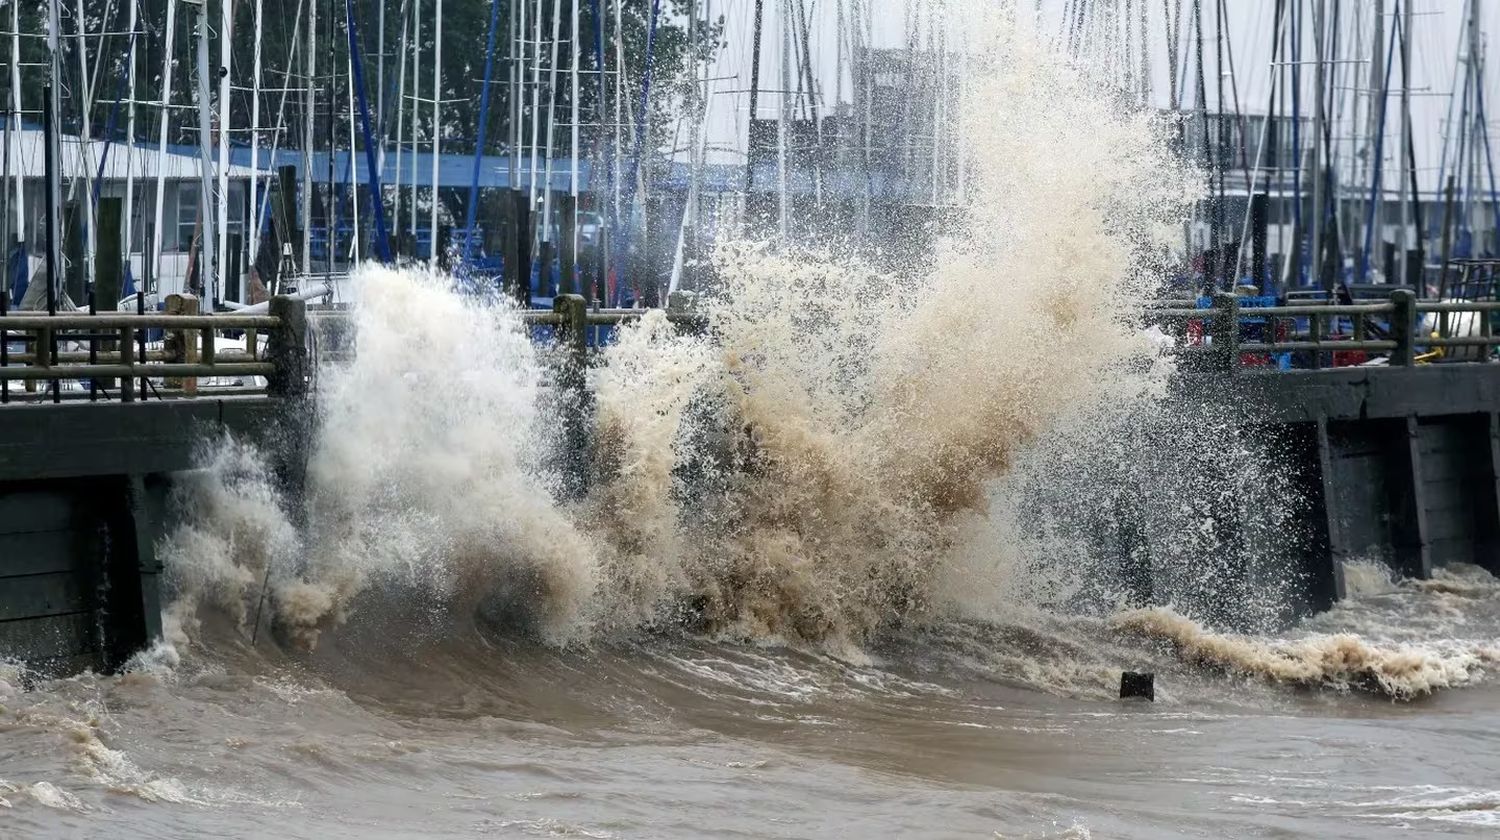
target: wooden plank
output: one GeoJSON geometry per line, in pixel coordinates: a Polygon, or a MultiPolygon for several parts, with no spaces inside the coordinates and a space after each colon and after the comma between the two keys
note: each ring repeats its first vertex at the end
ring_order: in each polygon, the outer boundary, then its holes
{"type": "Polygon", "coordinates": [[[74,534],[69,531],[36,531],[15,533],[0,533],[0,598],[4,598],[4,589],[10,585],[3,580],[15,576],[68,572],[73,572],[77,561],[74,556],[75,542],[74,534]]]}
{"type": "Polygon", "coordinates": [[[0,591],[0,621],[67,614],[92,609],[93,593],[78,574],[70,573],[36,575],[7,579],[0,591]]]}
{"type": "Polygon", "coordinates": [[[0,655],[28,662],[49,658],[68,657],[93,651],[93,614],[86,612],[61,615],[5,621],[0,621],[0,655]]]}

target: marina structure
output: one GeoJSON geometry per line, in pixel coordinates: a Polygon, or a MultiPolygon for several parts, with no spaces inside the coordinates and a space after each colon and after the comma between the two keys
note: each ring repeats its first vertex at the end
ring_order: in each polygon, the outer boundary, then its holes
{"type": "MultiPolygon", "coordinates": [[[[158,21],[128,2],[119,22],[77,15],[78,32],[64,33],[51,0],[45,68],[12,49],[3,217],[16,250],[0,300],[0,549],[0,646],[58,670],[117,666],[159,632],[154,547],[166,524],[169,475],[191,466],[196,442],[223,430],[273,447],[283,491],[297,496],[319,364],[337,350],[346,312],[322,303],[361,262],[429,264],[454,274],[477,299],[499,290],[522,305],[521,326],[562,353],[547,387],[571,394],[562,440],[574,490],[589,483],[589,369],[610,328],[664,306],[678,330],[704,327],[687,302],[714,284],[703,258],[716,240],[766,236],[778,247],[846,247],[900,277],[965,210],[973,145],[956,116],[968,78],[962,38],[912,10],[901,47],[876,46],[870,3],[850,2],[834,92],[821,89],[808,12],[800,3],[755,4],[741,159],[709,154],[715,90],[716,20],[706,2],[681,21],[665,21],[661,5],[411,2],[300,6],[286,33],[267,34],[264,5],[168,0],[158,21]],[[459,40],[481,42],[482,80],[454,79],[443,52],[459,40]],[[94,72],[107,65],[119,83],[113,101],[99,95],[94,72]],[[162,66],[157,92],[140,91],[147,54],[162,66]],[[474,113],[472,135],[451,123],[451,112],[474,113]],[[26,74],[46,77],[39,97],[19,86],[26,74]],[[775,69],[760,67],[768,44],[780,43],[775,69]],[[67,116],[59,96],[75,62],[67,116]],[[453,20],[484,26],[455,37],[453,20]],[[678,79],[656,76],[673,55],[678,79]]],[[[1141,312],[1139,328],[1158,330],[1182,362],[1181,398],[1232,412],[1237,428],[1279,440],[1291,484],[1307,498],[1286,551],[1303,581],[1298,611],[1323,610],[1344,593],[1343,566],[1371,556],[1416,579],[1454,562],[1491,566],[1500,532],[1500,394],[1495,263],[1486,260],[1497,227],[1476,0],[1465,3],[1465,34],[1439,178],[1418,171],[1406,76],[1411,0],[1369,4],[1284,0],[1274,3],[1266,108],[1239,101],[1222,1],[1167,4],[1169,103],[1157,102],[1148,22],[1119,4],[1067,3],[1058,37],[1065,51],[1113,56],[1089,67],[1129,112],[1151,120],[1180,156],[1202,166],[1205,189],[1164,262],[1163,299],[1141,312]],[[1205,53],[1223,55],[1209,86],[1205,53]]],[[[1131,559],[1144,555],[1127,517],[1107,536],[1131,559]]],[[[1142,604],[1157,600],[1151,573],[1123,571],[1142,604]]],[[[1237,511],[1215,511],[1229,534],[1245,526],[1237,511]]],[[[26,34],[12,4],[12,41],[26,34]]]]}

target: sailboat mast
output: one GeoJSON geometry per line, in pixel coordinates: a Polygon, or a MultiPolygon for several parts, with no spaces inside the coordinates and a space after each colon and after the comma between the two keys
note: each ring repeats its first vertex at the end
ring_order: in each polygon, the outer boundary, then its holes
{"type": "Polygon", "coordinates": [[[418,203],[417,199],[418,181],[418,134],[420,111],[420,59],[421,49],[420,24],[421,20],[420,7],[420,0],[414,0],[413,15],[412,97],[412,117],[410,139],[411,154],[410,169],[410,218],[408,234],[411,240],[414,260],[418,252],[416,246],[417,239],[418,203]]]}
{"type": "MultiPolygon", "coordinates": [[[[60,212],[61,207],[60,146],[58,135],[60,120],[60,96],[59,87],[62,83],[60,60],[60,48],[61,26],[58,0],[48,0],[48,81],[46,93],[46,151],[49,162],[46,187],[47,211],[45,215],[47,226],[46,239],[48,282],[48,314],[54,313],[61,283],[60,276],[62,263],[61,250],[62,236],[60,212]]],[[[57,388],[54,384],[54,398],[57,399],[57,388]]],[[[38,353],[48,349],[37,346],[38,353]]]]}
{"type": "Polygon", "coordinates": [[[491,0],[485,53],[484,70],[481,92],[478,124],[471,181],[466,203],[465,237],[461,253],[466,261],[471,254],[473,231],[476,225],[479,197],[479,177],[486,144],[496,31],[498,24],[499,0],[491,0]]]}
{"type": "MultiPolygon", "coordinates": [[[[570,19],[570,37],[571,51],[570,74],[570,173],[569,193],[571,198],[572,223],[570,227],[572,240],[569,244],[575,263],[578,246],[578,231],[577,216],[578,212],[580,140],[579,133],[580,109],[580,89],[579,66],[581,57],[580,38],[580,15],[579,0],[571,0],[570,19]]],[[[573,283],[573,278],[566,278],[569,288],[573,283]]]]}
{"type": "Polygon", "coordinates": [[[526,3],[509,0],[509,53],[511,61],[509,84],[511,117],[508,180],[511,191],[519,191],[519,158],[522,140],[521,126],[523,117],[522,98],[522,83],[525,27],[526,3]]]}
{"type": "Polygon", "coordinates": [[[200,217],[203,221],[202,228],[200,273],[204,298],[212,305],[217,304],[219,297],[215,247],[216,237],[213,192],[213,160],[211,154],[211,114],[209,76],[208,11],[206,3],[200,1],[197,5],[197,99],[200,166],[200,217]]]}
{"type": "MultiPolygon", "coordinates": [[[[552,178],[554,161],[557,78],[557,67],[562,11],[561,6],[562,0],[554,0],[553,5],[551,41],[549,49],[547,127],[545,136],[546,144],[546,155],[542,195],[543,205],[542,216],[540,221],[542,242],[552,244],[551,225],[552,178]]],[[[549,263],[542,266],[544,277],[550,270],[550,259],[552,255],[548,253],[549,263]]]]}
{"type": "Polygon", "coordinates": [[[1325,17],[1325,0],[1316,0],[1313,8],[1314,78],[1314,103],[1309,172],[1312,179],[1312,216],[1310,220],[1311,270],[1315,285],[1324,285],[1323,256],[1324,179],[1322,174],[1323,164],[1321,156],[1325,102],[1325,56],[1324,51],[1325,17]]]}
{"type": "Polygon", "coordinates": [[[543,7],[542,0],[536,0],[533,40],[531,115],[531,150],[529,192],[529,209],[534,210],[537,198],[538,180],[538,154],[540,138],[540,72],[541,66],[540,55],[542,31],[541,20],[543,7]]]}
{"type": "MultiPolygon", "coordinates": [[[[377,0],[377,56],[376,125],[381,128],[380,134],[383,138],[385,121],[384,103],[385,99],[385,57],[386,35],[386,0],[377,0]]],[[[374,200],[383,201],[383,197],[377,196],[374,200]]]]}
{"type": "MultiPolygon", "coordinates": [[[[228,208],[229,138],[232,115],[230,95],[230,82],[232,73],[233,15],[233,0],[221,0],[220,56],[218,99],[218,158],[217,223],[218,240],[216,252],[228,266],[228,208]]],[[[224,277],[224,283],[235,285],[238,299],[242,301],[246,298],[237,277],[224,277]]]]}
{"type": "Polygon", "coordinates": [[[441,106],[442,100],[441,87],[442,37],[443,33],[442,22],[443,0],[436,0],[434,25],[435,29],[433,93],[433,125],[431,173],[431,186],[432,190],[429,220],[432,264],[436,266],[438,262],[438,228],[439,182],[439,167],[441,132],[441,106]]]}
{"type": "MultiPolygon", "coordinates": [[[[354,86],[355,72],[353,62],[354,53],[352,48],[346,56],[346,79],[349,150],[348,158],[351,184],[350,191],[353,232],[351,239],[350,252],[353,264],[358,264],[361,258],[360,243],[361,222],[360,213],[358,165],[355,153],[356,149],[355,124],[356,119],[354,86]]],[[[372,185],[376,179],[376,173],[367,171],[367,178],[372,185]]]]}
{"type": "MultiPolygon", "coordinates": [[[[19,2],[11,2],[11,48],[10,65],[11,87],[11,133],[12,159],[18,162],[13,174],[14,178],[15,240],[23,243],[26,239],[26,219],[24,189],[23,167],[19,165],[22,121],[20,62],[19,2]]],[[[5,241],[3,251],[8,254],[12,243],[5,241]]]]}
{"type": "MultiPolygon", "coordinates": [[[[261,227],[261,216],[258,211],[259,161],[261,81],[262,70],[263,0],[255,0],[254,13],[254,41],[252,59],[253,68],[251,106],[250,161],[251,174],[248,187],[248,207],[252,217],[247,220],[248,257],[252,266],[258,256],[261,227]]],[[[249,303],[248,296],[243,296],[242,301],[249,303]]],[[[295,50],[295,34],[292,41],[295,50]]]]}
{"type": "MultiPolygon", "coordinates": [[[[413,21],[404,14],[402,22],[402,32],[398,59],[400,63],[398,73],[398,88],[395,106],[397,117],[395,136],[394,186],[393,193],[394,198],[392,215],[394,231],[397,238],[396,247],[396,255],[400,253],[402,238],[400,233],[401,215],[403,137],[405,125],[406,76],[408,44],[408,39],[413,21]]],[[[383,147],[381,167],[383,168],[383,147]]]]}
{"type": "Polygon", "coordinates": [[[791,27],[792,13],[790,0],[783,0],[781,11],[781,30],[782,38],[780,57],[781,90],[779,96],[781,106],[778,124],[778,177],[779,181],[778,228],[783,247],[789,242],[789,212],[788,203],[790,194],[788,168],[789,123],[792,116],[791,92],[792,88],[791,74],[792,46],[791,27]]]}
{"type": "Polygon", "coordinates": [[[176,14],[177,0],[167,0],[161,98],[158,125],[158,150],[152,250],[150,256],[150,275],[154,278],[160,278],[161,257],[163,246],[163,219],[165,200],[165,168],[159,164],[165,157],[171,114],[172,71],[176,25],[176,14]]]}
{"type": "MultiPolygon", "coordinates": [[[[76,25],[77,47],[83,96],[80,110],[82,133],[79,145],[80,154],[86,163],[81,174],[84,187],[82,203],[84,223],[84,267],[85,287],[91,296],[95,274],[96,231],[90,174],[92,169],[90,154],[92,136],[91,119],[93,96],[87,57],[88,53],[85,36],[85,13],[83,0],[77,0],[76,11],[76,25]]],[[[61,132],[61,124],[54,122],[54,132],[61,132]]],[[[73,195],[77,195],[76,180],[70,190],[73,195]]],[[[61,167],[61,157],[57,163],[61,167]]]]}
{"type": "Polygon", "coordinates": [[[748,119],[746,157],[743,190],[748,210],[748,204],[753,186],[753,170],[754,164],[753,145],[754,141],[753,127],[757,118],[760,74],[761,47],[764,10],[764,0],[755,0],[754,10],[748,119]]]}
{"type": "Polygon", "coordinates": [[[308,5],[308,25],[306,41],[306,81],[304,119],[302,190],[300,198],[300,210],[303,227],[301,268],[305,275],[311,273],[311,247],[312,215],[314,184],[312,172],[316,111],[317,1],[313,0],[308,5]]]}
{"type": "MultiPolygon", "coordinates": [[[[133,231],[135,216],[135,173],[133,161],[135,155],[136,119],[136,87],[138,55],[133,47],[129,51],[129,65],[127,69],[127,92],[128,98],[126,124],[126,173],[123,231],[123,239],[127,271],[133,246],[133,231]]],[[[139,0],[130,0],[127,27],[130,39],[135,39],[139,15],[139,0]]],[[[144,296],[144,289],[138,285],[137,290],[144,296]]]]}
{"type": "MultiPolygon", "coordinates": [[[[1411,30],[1413,0],[1406,0],[1402,4],[1401,37],[1399,46],[1402,77],[1400,137],[1397,145],[1401,176],[1398,182],[1398,193],[1400,197],[1400,227],[1397,239],[1398,256],[1400,269],[1399,283],[1406,284],[1411,276],[1409,262],[1412,221],[1412,202],[1416,197],[1408,193],[1407,186],[1410,181],[1407,150],[1411,131],[1410,80],[1411,66],[1410,46],[1413,35],[1411,30]]],[[[1419,296],[1423,293],[1418,289],[1419,296]]]]}

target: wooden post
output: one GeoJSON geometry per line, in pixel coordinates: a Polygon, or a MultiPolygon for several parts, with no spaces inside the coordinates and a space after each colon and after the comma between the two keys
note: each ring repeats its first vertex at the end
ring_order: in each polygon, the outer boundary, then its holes
{"type": "Polygon", "coordinates": [[[268,303],[269,314],[281,320],[278,327],[270,334],[267,347],[267,355],[275,370],[268,382],[268,393],[275,396],[288,397],[300,397],[306,395],[308,364],[306,343],[307,327],[305,302],[285,296],[275,296],[268,303]]]}
{"type": "Polygon", "coordinates": [[[216,351],[216,329],[210,325],[200,330],[201,340],[201,361],[207,365],[212,365],[215,363],[216,351]]]}
{"type": "Polygon", "coordinates": [[[1415,335],[1417,323],[1417,315],[1415,307],[1416,294],[1411,289],[1397,289],[1391,293],[1391,300],[1395,307],[1391,317],[1391,337],[1396,343],[1396,348],[1392,351],[1389,364],[1393,366],[1411,366],[1415,364],[1415,335]]]}
{"type": "MultiPolygon", "coordinates": [[[[119,364],[128,366],[133,364],[134,342],[134,329],[130,327],[125,327],[120,329],[119,356],[119,364]]],[[[121,381],[121,402],[135,402],[135,376],[126,376],[121,381]]]]}
{"type": "Polygon", "coordinates": [[[565,493],[580,498],[588,488],[589,437],[587,424],[590,406],[587,390],[587,301],[582,295],[566,294],[554,298],[554,312],[562,316],[565,322],[560,329],[560,340],[565,343],[566,354],[555,380],[562,406],[564,450],[563,454],[565,493]]]}
{"type": "Polygon", "coordinates": [[[1212,335],[1215,366],[1220,372],[1233,373],[1238,366],[1239,326],[1239,307],[1238,298],[1231,293],[1218,292],[1213,295],[1214,314],[1212,335]]]}
{"type": "Polygon", "coordinates": [[[516,299],[523,309],[531,306],[532,289],[530,275],[532,234],[531,229],[531,212],[527,192],[517,190],[513,194],[513,214],[511,222],[515,233],[514,242],[515,249],[513,254],[508,253],[505,258],[515,266],[513,277],[513,291],[516,299]]]}
{"type": "MultiPolygon", "coordinates": [[[[32,350],[33,356],[33,364],[38,367],[49,368],[51,364],[52,331],[49,327],[35,331],[35,339],[32,350]]],[[[26,387],[27,392],[35,392],[37,380],[27,380],[26,387]]]]}
{"type": "Polygon", "coordinates": [[[679,289],[668,294],[667,309],[668,317],[673,323],[678,333],[686,335],[701,335],[704,330],[703,318],[699,312],[697,292],[679,289]]]}
{"type": "MultiPolygon", "coordinates": [[[[1322,343],[1326,337],[1324,315],[1316,314],[1309,317],[1309,339],[1315,343],[1322,343]]],[[[1321,349],[1313,349],[1311,357],[1311,369],[1319,369],[1323,368],[1323,354],[1321,349]]]]}
{"type": "Polygon", "coordinates": [[[577,198],[569,195],[559,197],[560,227],[559,254],[561,269],[559,292],[565,294],[576,294],[580,292],[577,274],[577,255],[575,234],[577,198]]]}
{"type": "MultiPolygon", "coordinates": [[[[167,331],[164,343],[164,347],[169,361],[175,363],[192,363],[197,361],[198,353],[196,343],[188,338],[190,331],[182,329],[167,331]]],[[[165,303],[165,315],[197,315],[199,311],[199,301],[196,296],[188,294],[169,294],[165,303]]],[[[167,388],[180,388],[186,396],[196,395],[197,381],[196,377],[182,378],[173,378],[165,379],[164,384],[167,388]]]]}

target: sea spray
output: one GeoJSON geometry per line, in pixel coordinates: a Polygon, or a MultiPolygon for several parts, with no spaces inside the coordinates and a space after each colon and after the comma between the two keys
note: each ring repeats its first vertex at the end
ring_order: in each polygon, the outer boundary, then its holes
{"type": "Polygon", "coordinates": [[[251,633],[248,622],[266,603],[274,627],[289,641],[311,647],[323,628],[343,621],[354,599],[376,587],[391,586],[403,597],[421,596],[435,608],[468,604],[503,591],[529,611],[533,630],[559,642],[582,630],[595,585],[595,550],[572,527],[552,491],[556,484],[545,463],[546,422],[537,350],[522,331],[509,303],[459,294],[449,279],[430,272],[364,267],[354,283],[353,331],[358,351],[352,363],[325,363],[318,372],[318,415],[299,517],[292,516],[262,453],[242,442],[215,439],[205,448],[204,469],[185,477],[176,496],[185,523],[163,543],[174,591],[173,624],[191,632],[201,605],[214,606],[251,633]]]}
{"type": "Polygon", "coordinates": [[[1090,405],[1145,399],[1161,390],[1159,350],[1134,324],[1141,299],[1158,283],[1157,257],[1198,191],[1200,177],[1171,154],[1164,122],[1122,108],[1067,63],[1006,25],[988,22],[969,27],[976,60],[959,108],[967,144],[968,200],[927,261],[898,278],[786,244],[722,242],[713,254],[719,289],[702,301],[705,337],[676,335],[657,314],[626,328],[595,371],[597,481],[583,500],[563,502],[547,453],[557,442],[537,351],[504,300],[460,295],[444,277],[365,267],[352,278],[356,356],[319,370],[318,427],[307,471],[304,526],[286,535],[259,476],[234,464],[210,464],[205,506],[166,551],[181,562],[206,552],[212,560],[179,576],[184,590],[236,601],[241,623],[263,579],[276,623],[286,636],[307,645],[378,583],[421,595],[442,608],[500,600],[500,610],[553,640],[581,639],[602,631],[677,623],[736,637],[820,642],[844,650],[944,606],[945,585],[986,570],[953,563],[990,504],[985,487],[1051,426],[1090,405]]]}
{"type": "Polygon", "coordinates": [[[1472,684],[1500,665],[1500,644],[1455,643],[1434,645],[1377,644],[1353,634],[1312,635],[1299,639],[1275,640],[1215,632],[1167,608],[1150,608],[1123,613],[1112,621],[1118,629],[1171,643],[1182,660],[1273,681],[1303,686],[1370,690],[1399,699],[1410,699],[1442,689],[1472,684]]]}
{"type": "MultiPolygon", "coordinates": [[[[1196,193],[1197,178],[1168,153],[1160,125],[1145,115],[1121,111],[1062,62],[1009,29],[970,34],[988,60],[968,85],[961,112],[970,145],[971,200],[926,269],[901,278],[884,277],[858,263],[791,249],[730,242],[715,253],[716,291],[700,304],[715,342],[709,355],[696,342],[655,333],[656,354],[676,365],[685,353],[693,358],[691,378],[718,409],[707,421],[740,431],[723,463],[731,468],[715,525],[681,541],[673,530],[679,517],[664,481],[604,486],[610,505],[665,517],[645,531],[665,538],[655,543],[600,530],[626,568],[658,567],[657,580],[684,579],[689,588],[664,600],[692,602],[704,624],[733,635],[860,642],[876,631],[922,615],[934,607],[934,578],[950,561],[962,523],[985,511],[985,484],[1010,468],[1019,451],[1067,414],[1100,400],[1118,401],[1160,391],[1159,357],[1131,324],[1140,302],[1159,277],[1151,260],[1196,193]]],[[[645,400],[607,352],[599,408],[608,425],[603,442],[640,452],[682,401],[676,390],[645,400]]]]}

